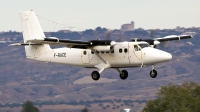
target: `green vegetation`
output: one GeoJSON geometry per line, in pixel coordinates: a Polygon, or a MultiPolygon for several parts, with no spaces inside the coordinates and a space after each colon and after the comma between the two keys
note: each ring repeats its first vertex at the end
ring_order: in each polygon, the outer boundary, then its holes
{"type": "MultiPolygon", "coordinates": [[[[135,102],[136,103],[140,103],[138,104],[145,103],[148,101],[146,100],[121,100],[122,99],[114,100],[95,100],[97,99],[93,100],[89,101],[90,100],[82,101],[84,100],[76,101],[72,101],[68,102],[64,101],[34,101],[33,104],[38,106],[41,107],[44,105],[63,105],[61,104],[67,105],[71,105],[75,106],[80,105],[86,105],[87,107],[91,107],[92,104],[97,104],[101,107],[105,107],[108,108],[112,106],[113,105],[114,107],[117,106],[116,103],[117,105],[122,107],[123,106],[129,106],[134,107],[133,103],[135,102]],[[106,104],[108,105],[103,105],[104,103],[108,103],[106,104]],[[108,104],[109,102],[110,104],[109,106],[108,104]],[[119,102],[120,101],[120,104],[119,102]]],[[[22,105],[19,103],[11,103],[1,104],[0,102],[0,108],[7,107],[13,108],[14,107],[19,107],[22,105]]]]}
{"type": "Polygon", "coordinates": [[[39,112],[39,109],[33,105],[34,104],[30,101],[26,101],[22,106],[22,112],[39,112]]]}
{"type": "Polygon", "coordinates": [[[161,87],[158,92],[157,97],[155,100],[152,100],[148,101],[148,102],[143,110],[143,112],[200,112],[200,85],[197,84],[193,82],[187,83],[189,82],[185,82],[181,85],[176,85],[170,84],[166,86],[161,87]]]}
{"type": "Polygon", "coordinates": [[[89,112],[89,111],[86,106],[83,110],[80,111],[83,112],[89,112]]]}

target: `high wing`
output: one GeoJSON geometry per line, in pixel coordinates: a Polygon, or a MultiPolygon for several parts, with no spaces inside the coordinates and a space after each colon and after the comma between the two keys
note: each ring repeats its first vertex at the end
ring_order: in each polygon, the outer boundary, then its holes
{"type": "MultiPolygon", "coordinates": [[[[176,35],[169,35],[171,36],[167,36],[162,38],[146,39],[137,39],[137,41],[143,41],[147,42],[151,45],[157,45],[161,43],[159,42],[164,42],[176,40],[178,41],[184,39],[192,38],[192,36],[188,35],[178,35],[180,36],[176,35]]],[[[131,39],[131,41],[135,41],[135,39],[131,39]]]]}
{"type": "Polygon", "coordinates": [[[99,46],[104,46],[108,45],[112,46],[116,44],[116,42],[109,40],[95,40],[87,41],[75,40],[59,39],[55,37],[46,37],[48,38],[41,39],[37,39],[27,40],[26,43],[21,43],[11,44],[11,46],[15,46],[30,45],[40,45],[45,44],[60,45],[66,46],[72,48],[77,48],[81,47],[79,48],[94,46],[101,45],[99,46]]]}
{"type": "MultiPolygon", "coordinates": [[[[32,45],[40,45],[44,44],[61,45],[66,46],[72,48],[87,48],[93,46],[112,46],[116,45],[116,43],[115,41],[107,40],[95,40],[87,41],[75,40],[59,39],[55,37],[46,37],[48,38],[41,39],[37,39],[27,40],[26,43],[22,43],[10,44],[10,46],[15,46],[32,45]]],[[[131,39],[131,41],[143,41],[147,42],[151,45],[157,45],[161,43],[159,42],[164,42],[176,40],[178,41],[184,39],[192,38],[192,36],[186,35],[179,35],[181,36],[173,35],[169,35],[171,36],[167,36],[162,38],[146,39],[131,39]]]]}
{"type": "Polygon", "coordinates": [[[170,35],[172,36],[167,36],[163,38],[156,38],[154,39],[160,42],[170,41],[177,40],[185,39],[192,38],[192,36],[186,35],[179,35],[181,36],[174,35],[170,35]]]}

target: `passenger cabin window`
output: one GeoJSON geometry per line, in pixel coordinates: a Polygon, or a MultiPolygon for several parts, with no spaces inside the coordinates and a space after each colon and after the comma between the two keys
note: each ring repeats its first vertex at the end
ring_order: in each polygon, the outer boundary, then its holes
{"type": "Polygon", "coordinates": [[[105,52],[108,53],[109,53],[109,51],[105,52]]]}
{"type": "Polygon", "coordinates": [[[101,51],[102,54],[104,54],[104,51],[101,51]]]}
{"type": "Polygon", "coordinates": [[[87,53],[87,51],[84,51],[83,54],[86,55],[87,53]]]}
{"type": "Polygon", "coordinates": [[[125,48],[124,51],[126,54],[128,52],[127,48],[125,48]]]}
{"type": "Polygon", "coordinates": [[[122,53],[122,49],[120,47],[119,52],[120,53],[122,53]]]}
{"type": "Polygon", "coordinates": [[[91,50],[91,54],[94,54],[93,50],[92,52],[91,50]]]}
{"type": "Polygon", "coordinates": [[[98,53],[99,53],[99,51],[95,51],[98,53]]]}

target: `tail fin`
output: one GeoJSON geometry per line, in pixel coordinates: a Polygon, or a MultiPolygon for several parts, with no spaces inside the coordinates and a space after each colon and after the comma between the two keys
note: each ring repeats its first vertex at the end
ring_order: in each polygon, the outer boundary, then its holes
{"type": "Polygon", "coordinates": [[[25,11],[27,12],[23,12],[19,15],[21,15],[21,19],[23,31],[24,42],[25,44],[27,40],[34,39],[41,39],[45,38],[45,36],[40,25],[36,16],[35,15],[34,11],[25,11]]]}
{"type": "MultiPolygon", "coordinates": [[[[24,43],[27,43],[28,40],[35,39],[44,39],[45,37],[45,36],[42,29],[34,12],[35,11],[28,11],[20,13],[21,19],[22,24],[23,34],[24,43]]],[[[51,49],[49,45],[44,44],[42,45],[33,45],[25,46],[25,49],[27,58],[35,58],[33,59],[37,58],[43,54],[51,49]]]]}

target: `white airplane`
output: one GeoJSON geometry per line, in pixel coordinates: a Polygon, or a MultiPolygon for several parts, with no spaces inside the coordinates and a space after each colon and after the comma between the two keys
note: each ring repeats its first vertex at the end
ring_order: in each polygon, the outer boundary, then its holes
{"type": "Polygon", "coordinates": [[[100,77],[100,73],[102,73],[105,69],[110,68],[116,69],[120,73],[120,78],[124,80],[128,77],[128,72],[125,70],[120,70],[120,68],[136,67],[151,66],[152,64],[152,70],[150,71],[150,75],[153,79],[157,76],[157,72],[153,65],[168,61],[172,59],[172,55],[164,51],[153,48],[161,42],[164,42],[174,40],[178,41],[182,39],[192,38],[192,36],[185,35],[175,36],[177,35],[168,36],[163,38],[147,39],[133,39],[129,42],[126,41],[122,42],[117,42],[110,40],[99,40],[83,41],[65,40],[54,37],[45,37],[45,36],[36,16],[34,11],[27,11],[20,13],[23,31],[23,35],[24,43],[11,44],[11,46],[25,46],[26,57],[30,59],[36,60],[38,61],[56,63],[77,66],[81,66],[87,68],[98,68],[98,71],[93,71],[91,75],[93,80],[98,80],[100,77]],[[59,48],[51,49],[49,45],[60,45],[67,46],[64,48],[59,48]]]}

